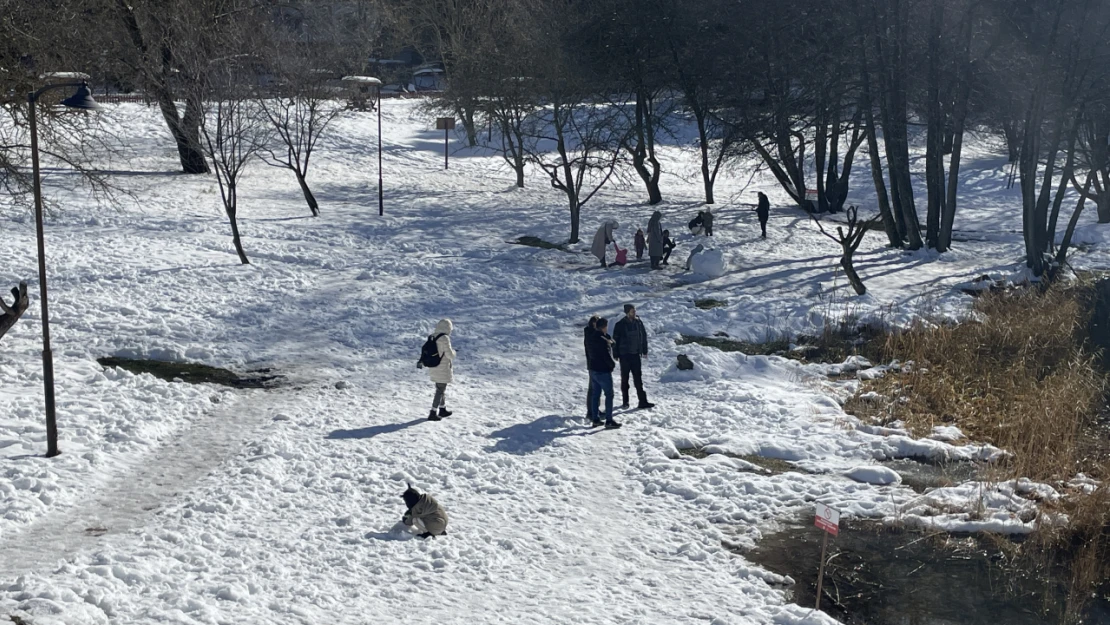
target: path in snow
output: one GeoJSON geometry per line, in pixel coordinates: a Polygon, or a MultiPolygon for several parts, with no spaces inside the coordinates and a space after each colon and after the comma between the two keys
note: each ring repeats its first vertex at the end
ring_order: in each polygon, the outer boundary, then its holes
{"type": "Polygon", "coordinates": [[[57,509],[28,527],[0,541],[0,579],[10,579],[29,573],[48,573],[59,561],[101,546],[113,537],[140,526],[168,500],[192,488],[198,481],[240,450],[257,429],[273,418],[273,407],[289,399],[289,393],[277,389],[266,391],[251,391],[215,408],[204,418],[166,444],[135,459],[85,503],[74,508],[57,509]]]}

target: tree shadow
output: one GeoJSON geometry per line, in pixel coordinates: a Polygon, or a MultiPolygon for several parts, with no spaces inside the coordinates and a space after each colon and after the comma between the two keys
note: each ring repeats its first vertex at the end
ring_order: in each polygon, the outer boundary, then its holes
{"type": "Polygon", "coordinates": [[[326,438],[330,440],[361,439],[368,439],[380,435],[399,431],[426,421],[428,419],[420,418],[404,423],[397,423],[354,429],[344,429],[336,430],[328,434],[326,438]]]}
{"type": "Polygon", "coordinates": [[[553,414],[542,417],[531,422],[516,424],[491,433],[490,437],[499,440],[485,451],[502,452],[518,455],[522,455],[534,452],[548,445],[558,438],[584,434],[588,432],[580,425],[581,421],[579,418],[553,414]]]}

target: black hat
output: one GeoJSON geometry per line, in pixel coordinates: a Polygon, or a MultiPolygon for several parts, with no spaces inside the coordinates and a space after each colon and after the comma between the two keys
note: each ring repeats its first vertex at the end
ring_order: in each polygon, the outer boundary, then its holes
{"type": "Polygon", "coordinates": [[[626,314],[631,310],[632,310],[636,307],[634,305],[630,303],[626,303],[623,309],[626,314]]]}
{"type": "Polygon", "coordinates": [[[409,484],[407,482],[407,490],[401,495],[407,507],[411,509],[413,507],[418,503],[421,494],[409,484]]]}

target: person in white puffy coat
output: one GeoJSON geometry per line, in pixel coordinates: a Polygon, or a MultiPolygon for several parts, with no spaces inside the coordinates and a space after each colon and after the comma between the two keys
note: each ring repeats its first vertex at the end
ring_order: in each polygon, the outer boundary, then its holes
{"type": "Polygon", "coordinates": [[[449,319],[442,319],[437,324],[433,333],[430,337],[436,337],[436,344],[441,361],[438,366],[428,368],[429,377],[435,385],[436,390],[428,420],[437,421],[452,414],[446,407],[445,393],[447,385],[453,381],[453,362],[457,354],[451,345],[450,335],[453,329],[453,322],[449,319]]]}

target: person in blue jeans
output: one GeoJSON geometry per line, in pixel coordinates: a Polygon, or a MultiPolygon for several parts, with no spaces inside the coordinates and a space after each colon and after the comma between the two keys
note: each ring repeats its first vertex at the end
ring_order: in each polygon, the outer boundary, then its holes
{"type": "Polygon", "coordinates": [[[591,411],[591,422],[594,427],[603,425],[608,429],[615,429],[622,426],[612,418],[614,395],[612,373],[615,367],[615,362],[612,351],[613,340],[608,334],[608,319],[600,318],[594,323],[594,331],[587,334],[587,357],[592,387],[589,399],[591,411]],[[601,421],[600,406],[600,398],[603,391],[606,397],[605,420],[601,421]]]}

